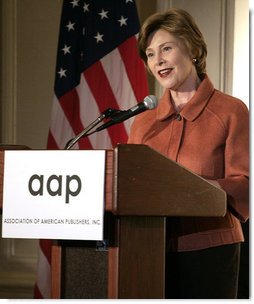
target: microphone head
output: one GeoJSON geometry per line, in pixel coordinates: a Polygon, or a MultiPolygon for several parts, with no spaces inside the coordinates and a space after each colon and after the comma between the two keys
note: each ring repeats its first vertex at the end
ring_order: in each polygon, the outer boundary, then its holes
{"type": "Polygon", "coordinates": [[[153,95],[148,95],[150,96],[146,96],[143,102],[146,108],[149,109],[153,109],[157,106],[158,102],[157,97],[153,95]]]}

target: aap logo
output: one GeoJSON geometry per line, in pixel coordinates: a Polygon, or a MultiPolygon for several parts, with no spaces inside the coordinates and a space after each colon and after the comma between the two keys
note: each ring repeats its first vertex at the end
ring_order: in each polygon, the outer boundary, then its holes
{"type": "Polygon", "coordinates": [[[28,183],[28,187],[29,191],[32,196],[43,196],[46,190],[50,196],[63,196],[63,190],[66,189],[64,194],[65,198],[65,202],[67,205],[70,201],[70,197],[78,196],[81,191],[82,187],[81,178],[77,175],[66,175],[65,177],[62,175],[50,175],[46,181],[44,175],[33,174],[30,178],[28,183]]]}

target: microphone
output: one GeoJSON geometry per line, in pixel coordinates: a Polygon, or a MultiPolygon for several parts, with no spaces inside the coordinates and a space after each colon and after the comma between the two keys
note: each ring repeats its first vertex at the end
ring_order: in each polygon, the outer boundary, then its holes
{"type": "Polygon", "coordinates": [[[78,135],[67,142],[64,149],[67,150],[68,150],[78,141],[83,137],[93,128],[105,118],[107,118],[121,111],[115,109],[109,108],[102,112],[102,113],[97,119],[90,124],[81,132],[78,135]]]}
{"type": "Polygon", "coordinates": [[[96,129],[96,130],[91,133],[87,134],[90,135],[95,132],[98,132],[113,125],[124,121],[128,119],[149,109],[153,109],[157,106],[158,102],[157,98],[153,95],[149,95],[144,98],[143,102],[141,102],[134,106],[128,110],[122,111],[117,112],[112,115],[110,120],[96,129]]]}

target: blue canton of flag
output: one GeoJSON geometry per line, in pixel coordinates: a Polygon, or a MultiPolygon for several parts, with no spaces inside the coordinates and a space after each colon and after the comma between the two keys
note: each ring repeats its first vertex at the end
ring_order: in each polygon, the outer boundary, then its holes
{"type": "Polygon", "coordinates": [[[130,0],[112,0],[80,1],[74,0],[72,1],[64,1],[58,50],[57,60],[55,90],[57,96],[59,97],[71,89],[79,84],[80,78],[80,74],[84,70],[109,53],[119,45],[130,37],[138,33],[140,25],[134,1],[130,0]]]}

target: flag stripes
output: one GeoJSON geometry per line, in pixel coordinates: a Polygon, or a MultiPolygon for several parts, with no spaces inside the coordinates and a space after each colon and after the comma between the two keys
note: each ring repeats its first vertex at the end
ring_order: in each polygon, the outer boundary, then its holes
{"type": "MultiPolygon", "coordinates": [[[[139,30],[139,24],[137,12],[134,0],[63,0],[63,5],[58,45],[55,81],[55,95],[53,99],[50,128],[48,138],[48,149],[63,149],[68,141],[77,135],[99,116],[108,108],[126,110],[143,100],[148,93],[148,89],[145,68],[137,53],[137,34],[139,30]]],[[[80,139],[73,147],[73,149],[108,149],[114,147],[119,143],[126,143],[132,119],[124,121],[124,122],[95,133],[88,137],[80,139]]],[[[50,298],[51,278],[50,269],[51,257],[50,252],[51,240],[41,240],[38,264],[38,273],[35,291],[35,298],[50,298]]]]}

